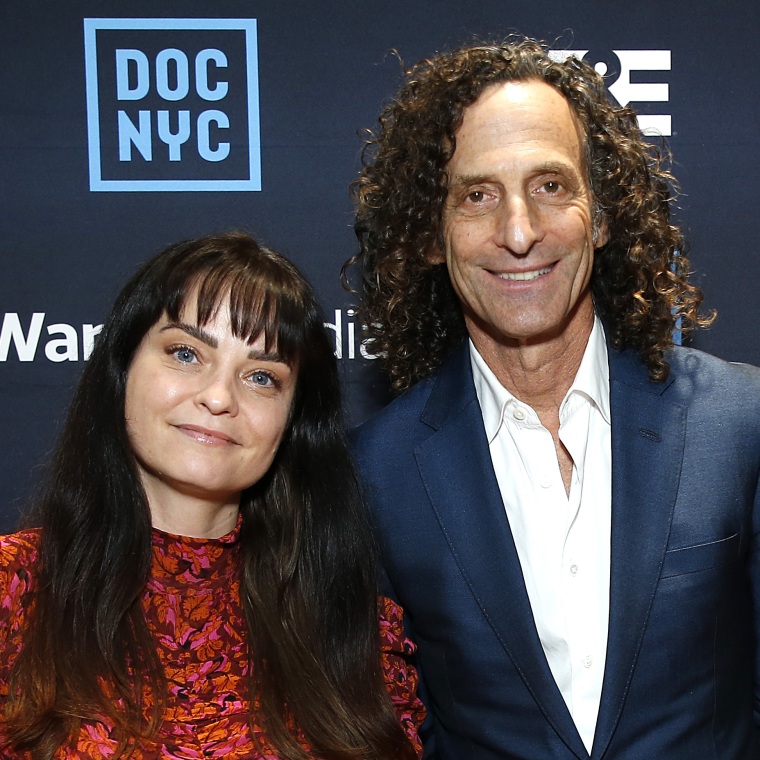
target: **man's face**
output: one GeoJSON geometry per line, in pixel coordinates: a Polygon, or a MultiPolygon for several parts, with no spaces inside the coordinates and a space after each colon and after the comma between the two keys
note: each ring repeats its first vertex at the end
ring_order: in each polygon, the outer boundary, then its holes
{"type": "Polygon", "coordinates": [[[589,286],[595,248],[607,242],[605,229],[595,238],[592,229],[592,202],[585,164],[583,131],[566,99],[543,81],[530,80],[492,85],[466,111],[456,138],[456,150],[447,167],[449,192],[443,215],[445,259],[455,291],[462,303],[468,330],[481,353],[500,345],[528,345],[558,338],[586,340],[594,317],[589,286]]]}

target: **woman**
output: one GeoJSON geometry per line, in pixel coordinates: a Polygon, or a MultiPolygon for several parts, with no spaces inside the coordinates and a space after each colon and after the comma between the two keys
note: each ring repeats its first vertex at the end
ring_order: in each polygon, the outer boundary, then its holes
{"type": "Polygon", "coordinates": [[[0,544],[0,692],[5,711],[0,733],[3,758],[415,758],[421,750],[416,732],[424,711],[416,697],[416,674],[406,661],[413,647],[403,636],[401,609],[385,598],[377,605],[371,543],[340,422],[339,385],[335,361],[312,290],[291,263],[238,233],[181,243],[165,250],[141,269],[120,294],[80,381],[32,529],[5,537],[0,544]]]}

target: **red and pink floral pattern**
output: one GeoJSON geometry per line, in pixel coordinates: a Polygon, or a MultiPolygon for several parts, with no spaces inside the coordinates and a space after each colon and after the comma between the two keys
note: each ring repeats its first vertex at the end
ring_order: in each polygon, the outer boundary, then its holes
{"type": "MultiPolygon", "coordinates": [[[[168,697],[163,722],[157,735],[149,742],[141,742],[131,757],[135,760],[204,760],[222,758],[251,758],[257,760],[277,760],[277,754],[257,751],[249,723],[250,705],[246,689],[249,664],[245,619],[240,600],[238,573],[239,561],[239,528],[219,539],[185,538],[154,530],[152,570],[142,598],[146,619],[154,636],[168,684],[168,697]]],[[[0,538],[0,701],[7,695],[9,671],[21,647],[25,612],[34,601],[34,580],[30,573],[37,555],[38,532],[27,531],[0,538]]],[[[416,695],[417,673],[408,661],[415,647],[403,634],[402,609],[391,600],[381,597],[379,603],[382,666],[389,694],[406,733],[421,757],[418,729],[424,717],[424,708],[416,695]]],[[[56,759],[98,760],[111,757],[117,744],[111,726],[97,720],[84,723],[76,744],[59,749],[56,759]]],[[[262,729],[254,721],[254,734],[266,744],[262,729]]],[[[27,758],[25,754],[10,755],[6,749],[4,758],[27,758]]],[[[298,733],[299,742],[308,750],[304,736],[298,733]]]]}

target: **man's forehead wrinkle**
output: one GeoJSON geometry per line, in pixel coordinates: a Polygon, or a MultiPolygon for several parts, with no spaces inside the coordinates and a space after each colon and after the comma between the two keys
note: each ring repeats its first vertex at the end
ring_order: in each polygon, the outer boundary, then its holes
{"type": "MultiPolygon", "coordinates": [[[[573,175],[577,173],[577,168],[572,162],[552,159],[545,161],[540,161],[530,168],[530,176],[539,176],[545,174],[573,175]]],[[[494,173],[484,172],[471,173],[461,172],[453,175],[450,180],[450,187],[461,187],[484,183],[495,182],[494,173]]],[[[503,169],[510,172],[510,168],[496,163],[492,168],[496,171],[503,169]]]]}
{"type": "Polygon", "coordinates": [[[543,174],[557,173],[571,181],[588,183],[588,165],[587,144],[581,127],[569,112],[570,120],[550,118],[542,121],[539,113],[531,115],[515,129],[509,130],[509,106],[495,119],[473,119],[460,133],[457,148],[449,163],[447,188],[451,190],[460,190],[471,184],[497,182],[506,177],[518,175],[524,180],[543,174]]]}

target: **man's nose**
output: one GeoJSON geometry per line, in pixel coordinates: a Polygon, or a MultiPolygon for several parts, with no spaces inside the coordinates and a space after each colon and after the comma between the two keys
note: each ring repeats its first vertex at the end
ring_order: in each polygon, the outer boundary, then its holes
{"type": "Polygon", "coordinates": [[[499,211],[497,220],[496,239],[498,245],[507,249],[515,255],[526,255],[535,243],[542,238],[544,234],[540,217],[538,210],[534,208],[529,198],[518,195],[508,197],[499,211]]]}

